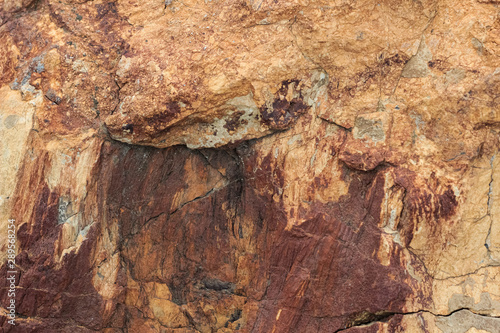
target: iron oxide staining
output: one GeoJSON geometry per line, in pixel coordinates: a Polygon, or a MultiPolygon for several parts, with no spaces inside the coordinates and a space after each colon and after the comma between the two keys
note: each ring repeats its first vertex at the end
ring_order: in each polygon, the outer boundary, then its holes
{"type": "Polygon", "coordinates": [[[281,87],[275,95],[274,102],[264,105],[260,108],[263,123],[276,130],[281,130],[289,127],[295,123],[300,115],[304,113],[308,110],[309,106],[304,103],[303,97],[300,91],[298,93],[294,91],[299,84],[299,80],[286,80],[282,82],[281,87]]]}

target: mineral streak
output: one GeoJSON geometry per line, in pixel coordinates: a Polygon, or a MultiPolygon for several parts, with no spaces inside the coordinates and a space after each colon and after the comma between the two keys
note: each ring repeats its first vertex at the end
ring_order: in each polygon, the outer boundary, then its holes
{"type": "Polygon", "coordinates": [[[1,0],[0,5],[0,281],[1,290],[7,290],[7,225],[10,218],[17,220],[17,255],[16,326],[7,323],[7,293],[1,293],[0,323],[2,332],[66,332],[143,333],[234,332],[438,332],[447,333],[500,332],[500,93],[500,8],[497,0],[329,0],[127,0],[109,1],[1,0]]]}

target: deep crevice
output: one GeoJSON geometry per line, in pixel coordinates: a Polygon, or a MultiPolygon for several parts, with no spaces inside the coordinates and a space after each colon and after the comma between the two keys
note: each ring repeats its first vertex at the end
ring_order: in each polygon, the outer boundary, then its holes
{"type": "Polygon", "coordinates": [[[390,320],[393,316],[398,315],[404,316],[409,315],[413,315],[427,313],[435,317],[449,317],[460,311],[468,311],[475,315],[483,317],[492,318],[500,318],[500,317],[496,316],[492,316],[475,312],[469,308],[459,308],[447,314],[437,314],[432,312],[428,310],[421,310],[413,312],[387,312],[383,311],[376,313],[363,313],[364,318],[360,320],[356,320],[351,323],[353,325],[348,325],[344,328],[339,329],[333,332],[335,333],[344,331],[354,327],[369,326],[381,322],[386,322],[390,320]]]}

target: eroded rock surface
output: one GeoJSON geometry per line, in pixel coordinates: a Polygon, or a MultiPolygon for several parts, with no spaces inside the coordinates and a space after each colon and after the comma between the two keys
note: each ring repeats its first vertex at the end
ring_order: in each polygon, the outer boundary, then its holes
{"type": "Polygon", "coordinates": [[[301,0],[201,1],[195,0],[139,1],[0,1],[0,232],[1,277],[6,275],[7,220],[14,217],[17,228],[17,326],[8,325],[5,314],[8,297],[2,292],[0,322],[3,332],[387,332],[500,332],[500,125],[500,8],[497,1],[460,0],[423,1],[315,1],[301,0]]]}

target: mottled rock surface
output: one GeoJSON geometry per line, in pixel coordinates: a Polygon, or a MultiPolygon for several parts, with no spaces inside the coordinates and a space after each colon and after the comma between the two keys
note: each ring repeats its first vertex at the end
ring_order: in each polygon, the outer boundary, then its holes
{"type": "Polygon", "coordinates": [[[1,0],[0,5],[0,287],[0,332],[171,332],[386,332],[499,333],[500,329],[500,6],[497,0],[340,0],[324,1],[294,0],[225,0],[109,1],[1,0]],[[7,220],[16,219],[17,249],[16,327],[6,322],[7,220]]]}

